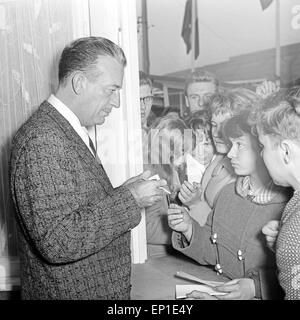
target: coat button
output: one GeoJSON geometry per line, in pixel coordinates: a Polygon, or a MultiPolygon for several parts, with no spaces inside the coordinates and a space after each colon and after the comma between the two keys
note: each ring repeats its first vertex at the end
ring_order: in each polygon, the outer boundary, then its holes
{"type": "Polygon", "coordinates": [[[217,233],[213,233],[215,234],[211,235],[211,240],[214,245],[217,241],[217,233]]]}
{"type": "Polygon", "coordinates": [[[242,250],[239,249],[237,253],[238,257],[239,260],[243,260],[243,254],[242,250]]]}
{"type": "Polygon", "coordinates": [[[216,264],[215,266],[215,270],[217,270],[217,272],[222,273],[222,269],[220,264],[216,264]]]}

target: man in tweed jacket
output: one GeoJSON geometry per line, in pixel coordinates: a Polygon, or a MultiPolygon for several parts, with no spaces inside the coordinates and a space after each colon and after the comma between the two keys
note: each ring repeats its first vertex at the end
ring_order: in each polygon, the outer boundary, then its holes
{"type": "Polygon", "coordinates": [[[146,173],[131,179],[119,187],[113,188],[96,154],[85,127],[103,123],[113,107],[119,108],[119,90],[122,85],[124,68],[127,62],[123,50],[107,39],[96,37],[77,39],[64,49],[59,64],[59,87],[55,95],[51,95],[19,130],[14,138],[10,166],[10,186],[15,207],[20,243],[21,275],[21,293],[23,299],[129,299],[131,262],[130,245],[130,230],[139,224],[141,208],[149,206],[162,199],[160,186],[166,185],[166,181],[149,181],[146,173]]]}

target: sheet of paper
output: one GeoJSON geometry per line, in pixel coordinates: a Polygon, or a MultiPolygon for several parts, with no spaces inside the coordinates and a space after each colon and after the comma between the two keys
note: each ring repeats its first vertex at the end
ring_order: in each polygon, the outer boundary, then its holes
{"type": "Polygon", "coordinates": [[[160,178],[158,174],[157,174],[155,175],[154,175],[148,178],[148,180],[156,180],[156,181],[160,180],[160,178]]]}
{"type": "Polygon", "coordinates": [[[197,161],[192,155],[188,154],[187,153],[186,160],[187,174],[188,180],[191,184],[194,182],[200,183],[204,172],[205,170],[205,166],[197,161]]]}
{"type": "Polygon", "coordinates": [[[184,279],[193,281],[201,283],[209,286],[212,287],[218,286],[224,284],[224,282],[210,281],[201,279],[189,274],[182,271],[177,271],[176,276],[184,279]]]}
{"type": "Polygon", "coordinates": [[[212,287],[204,285],[176,285],[176,299],[184,299],[188,293],[190,293],[195,290],[207,293],[211,295],[215,295],[215,296],[219,295],[223,295],[227,293],[223,292],[215,291],[212,287]]]}

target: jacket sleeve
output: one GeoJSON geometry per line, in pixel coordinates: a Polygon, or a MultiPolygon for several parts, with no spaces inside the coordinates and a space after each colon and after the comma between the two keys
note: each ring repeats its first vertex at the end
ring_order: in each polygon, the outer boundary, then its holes
{"type": "Polygon", "coordinates": [[[164,244],[171,245],[171,238],[172,230],[168,224],[167,211],[168,207],[166,198],[163,198],[163,200],[145,209],[146,223],[147,243],[152,244],[164,244]]]}
{"type": "Polygon", "coordinates": [[[255,288],[255,298],[263,300],[282,300],[284,296],[284,293],[280,285],[278,280],[277,269],[275,268],[255,268],[248,271],[246,277],[250,278],[254,280],[255,288]]]}
{"type": "Polygon", "coordinates": [[[200,226],[198,222],[192,219],[193,225],[193,232],[192,237],[190,243],[187,243],[186,239],[181,233],[177,232],[172,232],[172,244],[174,248],[197,262],[202,265],[211,265],[215,264],[215,255],[212,244],[210,240],[210,228],[207,224],[203,227],[200,226]]]}
{"type": "Polygon", "coordinates": [[[95,253],[107,246],[116,238],[138,225],[141,218],[140,209],[128,188],[124,186],[114,188],[110,194],[104,192],[100,181],[91,177],[81,165],[80,157],[74,157],[74,151],[70,157],[70,150],[65,150],[62,140],[54,136],[48,136],[43,139],[33,137],[21,151],[17,159],[15,159],[12,168],[11,189],[17,209],[17,217],[27,240],[31,242],[42,256],[50,263],[64,263],[78,260],[95,253]]]}

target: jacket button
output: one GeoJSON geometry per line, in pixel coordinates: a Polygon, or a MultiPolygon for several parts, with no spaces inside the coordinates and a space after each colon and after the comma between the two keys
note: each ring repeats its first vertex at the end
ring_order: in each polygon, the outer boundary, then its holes
{"type": "Polygon", "coordinates": [[[217,241],[217,233],[213,233],[215,234],[211,235],[211,240],[214,245],[217,241]]]}
{"type": "Polygon", "coordinates": [[[238,259],[241,260],[243,260],[243,254],[242,250],[238,250],[237,255],[238,255],[238,259]]]}
{"type": "Polygon", "coordinates": [[[215,266],[215,270],[219,273],[221,274],[222,273],[222,269],[220,264],[216,264],[215,266]]]}

